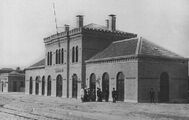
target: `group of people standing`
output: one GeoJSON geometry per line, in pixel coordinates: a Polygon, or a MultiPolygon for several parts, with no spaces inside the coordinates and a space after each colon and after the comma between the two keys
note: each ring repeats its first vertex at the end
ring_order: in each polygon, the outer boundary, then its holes
{"type": "MultiPolygon", "coordinates": [[[[96,89],[85,88],[84,90],[83,87],[80,91],[81,99],[82,102],[85,102],[96,101],[96,95],[97,93],[97,100],[98,102],[102,102],[103,98],[107,103],[109,100],[109,89],[107,88],[106,87],[104,91],[103,91],[99,88],[97,88],[97,92],[94,90],[96,89]]],[[[112,96],[113,102],[116,102],[117,98],[118,95],[116,90],[115,89],[114,87],[112,91],[112,96]]]]}
{"type": "Polygon", "coordinates": [[[95,101],[96,99],[96,91],[93,89],[87,88],[83,89],[83,87],[80,92],[82,102],[84,102],[95,101]]]}
{"type": "MultiPolygon", "coordinates": [[[[97,98],[98,103],[99,102],[102,102],[103,100],[104,99],[107,103],[109,100],[109,88],[105,88],[102,92],[100,88],[99,89],[98,87],[96,92],[94,88],[93,89],[87,88],[83,89],[83,87],[80,92],[81,97],[81,101],[84,102],[96,101],[96,96],[97,98]],[[97,93],[97,96],[96,95],[97,93]]],[[[149,94],[150,102],[153,103],[155,102],[155,92],[153,88],[151,88],[149,92],[149,94]]],[[[113,88],[112,93],[112,97],[114,104],[118,99],[118,92],[114,89],[116,88],[113,88]]]]}

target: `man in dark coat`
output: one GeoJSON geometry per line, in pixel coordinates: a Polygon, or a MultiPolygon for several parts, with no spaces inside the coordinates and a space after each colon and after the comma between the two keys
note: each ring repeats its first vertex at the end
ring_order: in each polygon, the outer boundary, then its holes
{"type": "Polygon", "coordinates": [[[84,92],[84,102],[87,102],[87,89],[85,87],[84,92]]]}
{"type": "Polygon", "coordinates": [[[113,103],[117,102],[116,101],[117,93],[114,87],[112,93],[113,103]]]}
{"type": "Polygon", "coordinates": [[[87,90],[87,101],[90,102],[91,100],[91,89],[89,87],[87,90]]]}
{"type": "Polygon", "coordinates": [[[150,97],[150,102],[153,103],[154,103],[155,95],[155,90],[154,92],[153,88],[151,88],[149,93],[150,97]]]}
{"type": "Polygon", "coordinates": [[[97,88],[97,92],[98,102],[102,102],[102,92],[100,88],[97,88]]]}

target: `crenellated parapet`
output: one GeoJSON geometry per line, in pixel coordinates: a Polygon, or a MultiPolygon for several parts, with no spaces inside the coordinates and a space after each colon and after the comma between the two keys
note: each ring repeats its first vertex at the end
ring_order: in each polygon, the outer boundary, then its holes
{"type": "MultiPolygon", "coordinates": [[[[137,34],[131,33],[120,31],[116,30],[118,31],[112,31],[103,29],[91,28],[85,27],[81,27],[83,28],[75,28],[69,31],[69,35],[70,37],[75,35],[84,33],[85,34],[92,35],[96,36],[94,35],[107,35],[117,37],[122,37],[119,39],[124,38],[128,38],[126,39],[137,37],[137,34]]],[[[48,37],[44,38],[44,43],[54,42],[58,39],[67,37],[67,32],[62,32],[60,33],[54,34],[48,37]]]]}
{"type": "MultiPolygon", "coordinates": [[[[44,43],[47,43],[56,41],[58,39],[67,37],[67,32],[65,31],[60,33],[59,33],[51,35],[51,36],[44,38],[44,43]]],[[[81,33],[82,29],[83,28],[75,28],[69,31],[69,36],[71,36],[81,33]]]]}

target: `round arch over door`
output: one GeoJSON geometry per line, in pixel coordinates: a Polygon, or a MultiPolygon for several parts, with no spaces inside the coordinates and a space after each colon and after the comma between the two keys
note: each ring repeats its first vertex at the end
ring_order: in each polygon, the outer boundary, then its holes
{"type": "Polygon", "coordinates": [[[118,94],[118,96],[117,100],[120,101],[124,101],[124,74],[121,72],[120,71],[117,75],[116,85],[116,89],[118,94]]]}
{"type": "Polygon", "coordinates": [[[159,100],[161,102],[168,102],[169,100],[169,76],[167,72],[163,72],[162,74],[161,72],[160,79],[160,85],[159,100]]]}
{"type": "Polygon", "coordinates": [[[57,97],[61,97],[62,95],[62,88],[63,84],[62,77],[61,75],[58,75],[56,79],[56,95],[57,97]]]}
{"type": "Polygon", "coordinates": [[[38,95],[39,93],[39,84],[40,78],[41,77],[37,76],[35,82],[35,94],[38,95]]]}
{"type": "Polygon", "coordinates": [[[93,72],[90,76],[90,89],[91,89],[96,91],[96,76],[93,72]]]}
{"type": "Polygon", "coordinates": [[[42,95],[46,94],[45,93],[45,76],[43,76],[42,79],[42,95]]]}
{"type": "Polygon", "coordinates": [[[30,77],[30,81],[29,90],[29,94],[32,94],[33,88],[33,81],[32,77],[30,77]]]}
{"type": "Polygon", "coordinates": [[[72,98],[77,98],[77,90],[78,88],[77,83],[78,79],[77,81],[78,78],[76,74],[73,74],[72,77],[72,98]]]}
{"type": "Polygon", "coordinates": [[[104,95],[103,94],[103,99],[105,99],[106,95],[108,99],[109,97],[109,74],[106,72],[105,72],[102,77],[102,91],[104,95]]]}
{"type": "Polygon", "coordinates": [[[90,91],[93,91],[93,96],[92,101],[95,101],[96,99],[96,76],[93,72],[90,76],[90,91]]]}
{"type": "Polygon", "coordinates": [[[47,85],[47,96],[51,96],[51,76],[48,76],[47,85]]]}

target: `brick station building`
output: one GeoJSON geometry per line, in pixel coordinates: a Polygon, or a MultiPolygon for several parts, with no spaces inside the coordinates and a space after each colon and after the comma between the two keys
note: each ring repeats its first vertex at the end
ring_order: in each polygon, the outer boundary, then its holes
{"type": "Polygon", "coordinates": [[[105,21],[107,26],[103,26],[92,23],[87,25],[83,25],[83,16],[79,15],[77,17],[76,28],[69,30],[69,26],[65,24],[65,31],[60,33],[55,34],[44,39],[45,47],[45,59],[42,60],[27,68],[26,69],[26,89],[25,87],[26,94],[41,95],[68,98],[80,98],[80,91],[81,87],[85,87],[93,89],[101,88],[103,92],[107,89],[109,90],[109,100],[112,100],[111,92],[114,87],[118,92],[118,101],[135,102],[149,102],[149,92],[150,88],[154,88],[156,95],[156,100],[163,102],[183,101],[187,99],[188,79],[188,60],[185,58],[163,48],[143,38],[138,38],[136,34],[121,31],[116,29],[116,15],[109,15],[109,19],[105,21]]]}

